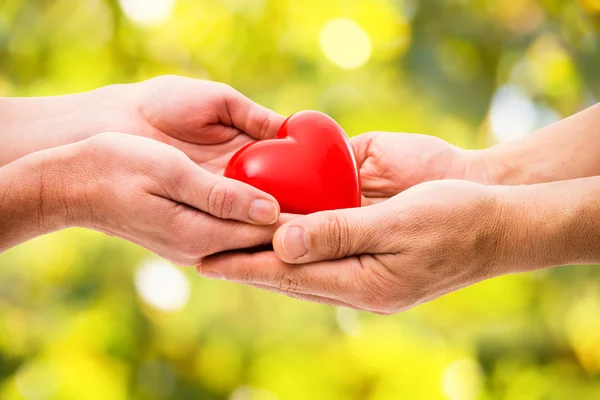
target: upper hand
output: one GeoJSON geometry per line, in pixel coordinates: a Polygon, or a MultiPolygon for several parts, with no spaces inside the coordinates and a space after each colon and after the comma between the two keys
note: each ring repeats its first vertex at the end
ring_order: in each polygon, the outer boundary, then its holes
{"type": "Polygon", "coordinates": [[[113,128],[109,125],[105,127],[105,131],[119,131],[149,137],[177,147],[203,168],[214,173],[222,173],[231,156],[241,147],[253,141],[275,137],[277,131],[284,121],[284,117],[252,101],[236,90],[226,84],[176,76],[162,76],[130,85],[118,85],[113,88],[115,96],[122,90],[126,105],[122,117],[125,126],[113,128]]]}
{"type": "Polygon", "coordinates": [[[205,169],[215,173],[221,173],[232,154],[245,144],[255,140],[274,137],[285,118],[257,104],[225,84],[175,76],[161,76],[143,82],[106,86],[93,91],[63,96],[0,99],[0,122],[4,125],[0,137],[0,145],[4,150],[0,155],[0,166],[4,165],[34,152],[80,141],[103,132],[120,132],[151,138],[177,147],[205,169]]]}
{"type": "Polygon", "coordinates": [[[507,272],[514,261],[506,259],[506,233],[512,220],[508,215],[498,188],[462,181],[449,180],[425,183],[414,187],[384,202],[361,208],[322,212],[297,218],[278,229],[273,240],[274,252],[218,255],[205,259],[198,269],[201,274],[251,285],[307,300],[389,314],[404,310],[449,292],[484,279],[507,272]]]}

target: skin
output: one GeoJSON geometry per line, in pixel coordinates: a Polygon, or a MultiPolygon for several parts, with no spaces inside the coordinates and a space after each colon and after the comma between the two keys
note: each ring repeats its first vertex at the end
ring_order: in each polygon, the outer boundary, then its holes
{"type": "Polygon", "coordinates": [[[355,209],[328,211],[295,218],[274,230],[273,251],[254,253],[229,253],[207,257],[197,268],[201,275],[250,285],[301,299],[386,314],[396,313],[474,283],[500,275],[562,265],[600,262],[600,176],[598,128],[600,109],[597,105],[518,141],[507,143],[482,151],[469,151],[456,148],[438,139],[420,135],[373,133],[362,135],[352,140],[361,174],[365,207],[355,209]]]}
{"type": "Polygon", "coordinates": [[[157,140],[180,149],[199,165],[210,172],[219,173],[223,171],[230,157],[242,146],[252,141],[274,137],[284,117],[253,102],[234,89],[221,83],[176,76],[162,76],[132,84],[106,86],[90,92],[61,96],[33,98],[0,98],[0,120],[2,124],[0,139],[3,150],[0,154],[0,166],[33,152],[85,140],[101,132],[121,132],[157,140]]]}
{"type": "Polygon", "coordinates": [[[0,252],[34,237],[67,227],[78,226],[97,230],[135,242],[178,264],[193,265],[206,255],[221,251],[260,244],[270,235],[263,225],[276,223],[279,213],[277,202],[273,197],[245,184],[220,176],[232,154],[246,143],[273,136],[285,118],[258,105],[224,84],[170,76],[166,76],[135,84],[110,86],[86,93],[49,98],[5,99],[0,100],[0,146],[2,150],[0,161],[0,252]],[[124,133],[99,133],[116,130],[124,133]]]}

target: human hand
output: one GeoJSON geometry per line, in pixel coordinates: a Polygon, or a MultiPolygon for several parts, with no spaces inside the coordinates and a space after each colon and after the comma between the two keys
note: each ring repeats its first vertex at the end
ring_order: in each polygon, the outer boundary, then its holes
{"type": "Polygon", "coordinates": [[[360,170],[363,199],[363,204],[374,204],[385,200],[407,189],[424,182],[445,179],[459,179],[488,184],[493,183],[493,180],[482,162],[478,152],[461,149],[433,136],[417,134],[382,132],[372,132],[352,137],[352,143],[360,170]]]}
{"type": "Polygon", "coordinates": [[[131,129],[131,133],[140,134],[174,146],[185,152],[192,160],[210,172],[222,174],[230,158],[239,148],[253,141],[275,137],[278,129],[284,121],[284,117],[255,103],[228,85],[221,83],[174,76],[162,76],[132,85],[131,90],[135,92],[132,108],[138,111],[138,126],[131,129]]]}
{"type": "Polygon", "coordinates": [[[176,147],[186,153],[195,162],[212,173],[222,173],[230,157],[241,147],[251,141],[273,137],[284,120],[282,116],[255,103],[228,85],[214,82],[176,76],[162,76],[134,84],[110,85],[90,92],[54,97],[0,99],[0,122],[6,121],[3,131],[0,135],[0,144],[5,150],[0,156],[0,166],[33,152],[83,140],[102,132],[120,132],[151,138],[176,147]]]}
{"type": "Polygon", "coordinates": [[[274,224],[278,217],[278,205],[273,197],[246,184],[212,174],[199,167],[180,150],[154,140],[116,133],[104,133],[81,142],[33,154],[19,161],[26,162],[28,157],[41,157],[47,153],[47,162],[40,179],[41,195],[39,225],[48,225],[50,220],[57,221],[57,215],[65,217],[60,223],[53,222],[53,230],[71,226],[92,228],[136,243],[180,265],[194,265],[207,255],[222,251],[257,246],[272,236],[272,228],[256,224],[274,224]]]}
{"type": "Polygon", "coordinates": [[[297,218],[281,226],[275,234],[273,241],[274,251],[251,254],[232,253],[208,257],[197,267],[200,274],[210,277],[217,277],[281,293],[300,299],[388,314],[396,313],[449,292],[488,278],[513,271],[519,263],[518,252],[511,251],[509,240],[520,240],[516,233],[513,238],[508,234],[517,222],[506,203],[503,191],[510,189],[494,186],[485,186],[465,181],[447,180],[420,184],[386,201],[362,208],[321,212],[297,218]]]}

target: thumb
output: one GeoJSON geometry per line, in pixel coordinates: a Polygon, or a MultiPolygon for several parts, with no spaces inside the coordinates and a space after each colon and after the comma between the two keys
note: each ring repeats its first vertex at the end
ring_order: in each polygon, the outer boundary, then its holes
{"type": "Polygon", "coordinates": [[[393,243],[391,236],[394,230],[389,217],[389,206],[382,204],[358,208],[321,212],[297,218],[280,227],[275,234],[273,242],[274,249],[281,260],[290,263],[304,263],[343,258],[353,255],[389,252],[393,243]]]}
{"type": "Polygon", "coordinates": [[[277,113],[256,103],[233,88],[229,87],[223,96],[228,115],[231,119],[231,124],[256,140],[268,139],[275,137],[278,130],[283,123],[285,118],[277,113]]]}

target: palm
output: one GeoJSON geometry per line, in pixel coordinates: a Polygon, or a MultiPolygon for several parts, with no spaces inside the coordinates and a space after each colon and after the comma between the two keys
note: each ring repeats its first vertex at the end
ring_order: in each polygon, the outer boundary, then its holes
{"type": "Polygon", "coordinates": [[[283,117],[251,101],[230,87],[219,83],[179,77],[161,77],[140,83],[142,104],[138,107],[140,116],[137,123],[143,126],[139,130],[146,136],[174,146],[186,153],[192,160],[210,172],[222,174],[229,160],[238,149],[247,144],[254,141],[275,136],[277,130],[283,121],[283,117]]]}
{"type": "Polygon", "coordinates": [[[212,173],[222,175],[229,160],[235,152],[245,145],[256,140],[245,134],[238,134],[230,139],[221,143],[213,144],[200,144],[192,143],[173,137],[166,133],[158,131],[155,134],[155,138],[163,142],[174,146],[178,148],[188,155],[194,162],[206,170],[212,173]]]}
{"type": "Polygon", "coordinates": [[[432,136],[401,133],[373,132],[354,137],[352,141],[361,175],[362,191],[366,204],[373,204],[387,199],[409,188],[424,182],[448,178],[462,179],[466,170],[465,151],[449,144],[441,139],[432,136]]]}

